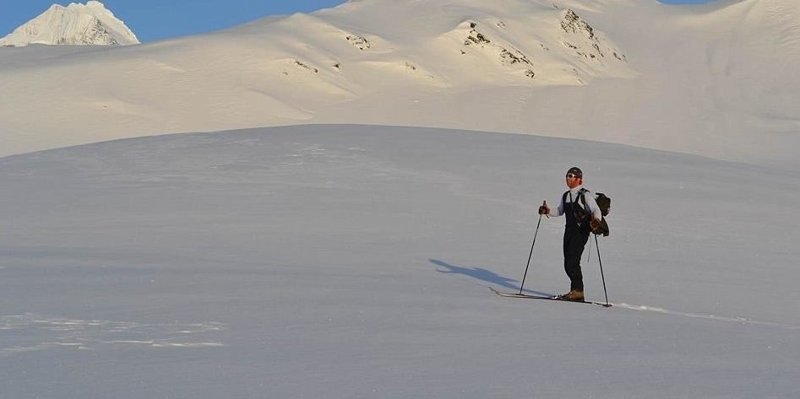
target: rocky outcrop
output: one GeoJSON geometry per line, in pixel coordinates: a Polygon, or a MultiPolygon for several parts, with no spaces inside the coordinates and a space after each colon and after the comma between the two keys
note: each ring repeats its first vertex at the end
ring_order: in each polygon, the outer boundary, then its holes
{"type": "Polygon", "coordinates": [[[364,51],[372,47],[371,46],[370,42],[365,38],[361,36],[353,34],[346,35],[346,40],[352,45],[358,49],[364,51]]]}
{"type": "Polygon", "coordinates": [[[567,9],[562,12],[562,17],[560,22],[562,43],[565,47],[573,51],[577,55],[581,57],[599,62],[608,56],[612,57],[618,61],[627,62],[624,54],[620,51],[604,43],[596,33],[595,29],[585,21],[573,10],[567,9]]]}
{"type": "MultiPolygon", "coordinates": [[[[476,47],[493,54],[502,66],[523,66],[526,68],[521,71],[523,76],[530,78],[535,76],[533,69],[533,63],[526,54],[513,46],[501,44],[501,41],[493,41],[488,35],[480,31],[476,21],[469,20],[461,24],[459,28],[466,31],[466,36],[463,41],[463,46],[468,47],[476,47]]],[[[501,22],[495,25],[502,29],[506,29],[505,24],[501,22]]],[[[462,49],[460,54],[467,54],[468,50],[462,49]]]]}

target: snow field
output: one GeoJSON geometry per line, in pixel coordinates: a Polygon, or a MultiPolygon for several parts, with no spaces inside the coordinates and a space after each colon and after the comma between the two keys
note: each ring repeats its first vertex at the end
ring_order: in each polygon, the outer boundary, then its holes
{"type": "MultiPolygon", "coordinates": [[[[433,129],[317,125],[124,140],[0,159],[0,182],[6,194],[0,200],[0,300],[5,304],[0,324],[0,368],[6,376],[4,394],[14,398],[265,397],[415,397],[478,398],[515,396],[596,398],[731,397],[794,397],[800,352],[796,338],[800,320],[794,283],[797,279],[792,218],[798,175],[786,171],[608,144],[527,136],[433,129]],[[498,298],[486,286],[509,290],[519,286],[542,199],[555,203],[564,189],[563,173],[575,163],[584,169],[587,187],[612,196],[611,236],[600,243],[612,308],[498,298]]],[[[554,295],[569,287],[561,267],[560,242],[564,219],[542,220],[526,289],[554,295]]],[[[595,253],[583,264],[588,296],[603,299],[595,253]]]]}

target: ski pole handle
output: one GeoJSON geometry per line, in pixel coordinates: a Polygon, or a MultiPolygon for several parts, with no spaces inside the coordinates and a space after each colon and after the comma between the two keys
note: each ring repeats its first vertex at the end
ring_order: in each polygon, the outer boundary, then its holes
{"type": "Polygon", "coordinates": [[[547,206],[546,199],[539,208],[539,215],[545,215],[548,219],[549,217],[549,207],[547,206]]]}

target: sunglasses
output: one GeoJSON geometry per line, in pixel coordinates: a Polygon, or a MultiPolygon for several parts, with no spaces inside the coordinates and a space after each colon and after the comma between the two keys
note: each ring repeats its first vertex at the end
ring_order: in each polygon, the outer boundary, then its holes
{"type": "Polygon", "coordinates": [[[571,174],[571,173],[566,175],[566,178],[574,179],[581,178],[581,176],[575,174],[571,174]]]}

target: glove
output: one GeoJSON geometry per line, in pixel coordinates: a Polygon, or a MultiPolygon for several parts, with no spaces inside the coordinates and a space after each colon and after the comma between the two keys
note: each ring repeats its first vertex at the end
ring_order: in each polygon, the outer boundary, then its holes
{"type": "Polygon", "coordinates": [[[549,210],[548,208],[544,206],[540,206],[538,212],[538,214],[542,215],[549,214],[549,210]]]}
{"type": "Polygon", "coordinates": [[[550,211],[546,204],[546,202],[544,202],[542,206],[539,207],[538,214],[540,215],[544,215],[549,214],[550,211]]]}
{"type": "Polygon", "coordinates": [[[596,234],[598,233],[601,227],[601,223],[600,220],[592,218],[592,219],[590,222],[590,230],[596,234]]]}

